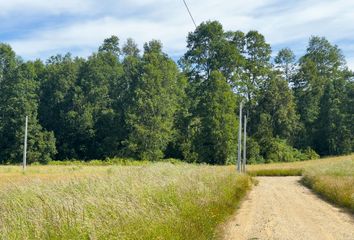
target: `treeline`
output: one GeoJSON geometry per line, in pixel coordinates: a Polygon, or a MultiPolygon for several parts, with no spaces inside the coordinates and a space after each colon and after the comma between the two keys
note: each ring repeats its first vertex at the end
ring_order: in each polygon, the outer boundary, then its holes
{"type": "Polygon", "coordinates": [[[109,157],[127,157],[137,159],[153,160],[165,158],[176,158],[191,162],[204,162],[214,164],[224,164],[234,162],[237,154],[238,110],[240,101],[245,100],[245,111],[248,117],[248,158],[250,162],[291,161],[317,157],[317,153],[321,155],[335,155],[353,152],[354,143],[354,94],[353,73],[346,66],[345,59],[338,47],[319,37],[311,37],[305,55],[297,60],[290,48],[282,49],[272,61],[271,47],[258,31],[240,32],[225,31],[219,22],[204,22],[187,36],[187,51],[177,64],[162,50],[162,44],[156,40],[145,43],[142,53],[131,38],[121,47],[117,36],[106,39],[96,52],[86,59],[77,57],[57,55],[48,59],[45,64],[41,61],[24,61],[16,55],[9,45],[0,44],[0,163],[16,163],[22,160],[25,115],[29,115],[28,161],[45,163],[52,159],[103,159],[109,157]]]}

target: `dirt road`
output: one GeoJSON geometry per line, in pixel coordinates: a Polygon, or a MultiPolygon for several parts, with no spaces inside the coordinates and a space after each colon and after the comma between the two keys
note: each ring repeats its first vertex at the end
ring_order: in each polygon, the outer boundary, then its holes
{"type": "Polygon", "coordinates": [[[299,183],[300,177],[258,177],[259,183],[251,192],[247,198],[243,203],[234,218],[229,221],[224,227],[225,240],[254,240],[258,239],[263,240],[271,239],[278,240],[330,240],[354,240],[354,220],[353,216],[348,214],[326,202],[320,199],[309,190],[299,183]]]}

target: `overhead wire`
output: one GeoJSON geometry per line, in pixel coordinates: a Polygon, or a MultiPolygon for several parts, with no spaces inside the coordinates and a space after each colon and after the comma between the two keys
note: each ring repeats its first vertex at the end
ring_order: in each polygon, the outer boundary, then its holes
{"type": "Polygon", "coordinates": [[[197,27],[197,25],[189,8],[185,0],[183,0],[185,6],[192,20],[195,27],[196,29],[197,27]]]}

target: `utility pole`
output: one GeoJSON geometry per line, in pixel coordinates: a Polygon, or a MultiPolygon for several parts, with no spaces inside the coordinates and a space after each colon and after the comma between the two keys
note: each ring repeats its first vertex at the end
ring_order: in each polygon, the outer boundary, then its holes
{"type": "Polygon", "coordinates": [[[247,132],[246,134],[247,122],[247,115],[245,115],[244,118],[244,135],[243,142],[244,140],[243,153],[243,171],[245,174],[246,170],[246,138],[247,132]]]}
{"type": "MultiPolygon", "coordinates": [[[[25,123],[25,132],[24,141],[23,164],[23,171],[27,170],[26,169],[27,163],[27,147],[28,129],[28,116],[26,110],[26,108],[25,106],[24,111],[26,112],[25,123]]],[[[25,86],[24,100],[25,102],[27,101],[27,97],[26,99],[28,88],[28,79],[26,79],[25,86]]],[[[26,106],[26,103],[24,105],[26,106]]]]}
{"type": "Polygon", "coordinates": [[[26,169],[27,161],[27,143],[28,127],[28,116],[26,116],[25,121],[25,130],[24,145],[23,160],[23,171],[27,170],[26,169]]]}
{"type": "Polygon", "coordinates": [[[242,141],[242,112],[243,102],[242,100],[240,104],[239,115],[239,125],[238,142],[238,152],[237,167],[237,171],[240,172],[241,172],[241,157],[242,145],[241,147],[242,141]]]}

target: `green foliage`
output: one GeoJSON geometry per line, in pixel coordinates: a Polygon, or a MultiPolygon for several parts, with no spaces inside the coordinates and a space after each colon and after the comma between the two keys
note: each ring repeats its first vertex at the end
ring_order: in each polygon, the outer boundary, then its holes
{"type": "Polygon", "coordinates": [[[53,159],[101,159],[119,157],[152,160],[167,158],[177,158],[189,162],[202,162],[214,164],[232,163],[236,160],[237,138],[237,107],[241,100],[245,101],[243,113],[247,115],[248,157],[250,163],[276,161],[292,161],[316,158],[320,155],[348,154],[354,150],[354,73],[348,69],[340,49],[324,38],[312,37],[305,55],[296,62],[293,52],[287,48],[280,50],[274,60],[274,66],[271,60],[271,48],[262,34],[256,31],[225,31],[218,21],[208,21],[199,25],[194,32],[189,33],[187,40],[187,51],[179,61],[180,67],[162,51],[162,45],[157,39],[146,43],[142,55],[133,39],[128,39],[121,49],[117,35],[107,38],[94,54],[86,58],[72,58],[70,54],[53,56],[44,64],[39,60],[32,62],[23,62],[7,44],[0,44],[0,163],[19,162],[22,157],[24,115],[29,115],[29,162],[45,163],[53,159]]]}
{"type": "MultiPolygon", "coordinates": [[[[259,123],[257,124],[257,120],[256,116],[262,116],[262,114],[266,114],[269,122],[267,124],[270,132],[267,133],[268,137],[272,136],[281,138],[291,142],[299,127],[298,125],[299,117],[296,111],[296,107],[293,95],[289,88],[288,84],[284,79],[279,76],[275,75],[271,75],[270,77],[260,90],[260,95],[258,100],[258,104],[255,109],[253,113],[255,119],[253,123],[257,126],[259,124],[263,124],[261,118],[259,123]]],[[[262,133],[257,134],[261,135],[262,133]]]]}
{"type": "Polygon", "coordinates": [[[225,79],[221,73],[214,71],[208,80],[202,84],[203,93],[197,111],[197,115],[200,119],[200,127],[194,142],[199,162],[205,162],[215,164],[223,164],[235,162],[237,147],[235,135],[237,131],[237,120],[235,115],[236,101],[235,97],[225,79]]]}
{"type": "Polygon", "coordinates": [[[300,60],[299,66],[300,68],[294,79],[294,90],[300,115],[300,119],[303,125],[302,133],[299,136],[297,146],[301,147],[310,146],[322,155],[350,153],[353,148],[353,128],[351,122],[353,121],[352,108],[348,104],[351,100],[350,90],[351,80],[354,74],[346,68],[344,57],[338,47],[331,45],[325,38],[311,37],[309,45],[306,54],[300,60]]]}
{"type": "Polygon", "coordinates": [[[134,100],[128,109],[126,122],[128,126],[129,132],[128,138],[123,142],[126,147],[126,152],[130,155],[140,159],[155,160],[163,158],[165,150],[173,135],[173,131],[174,115],[177,109],[177,94],[179,90],[179,73],[176,64],[161,51],[162,47],[158,41],[152,41],[144,46],[145,51],[141,61],[140,73],[135,86],[132,97],[134,100]]]}
{"type": "Polygon", "coordinates": [[[290,83],[295,72],[295,56],[291,49],[287,48],[285,48],[280,50],[274,60],[276,67],[282,74],[285,79],[290,83]]]}
{"type": "Polygon", "coordinates": [[[261,151],[261,148],[257,141],[254,138],[250,137],[248,139],[247,137],[247,142],[246,147],[247,145],[247,152],[246,150],[247,156],[247,162],[250,164],[259,163],[263,163],[264,162],[264,158],[260,155],[261,151]]]}
{"type": "Polygon", "coordinates": [[[286,141],[278,138],[273,138],[265,147],[265,156],[266,162],[290,162],[300,160],[305,160],[307,159],[302,157],[300,152],[287,144],[286,141]]]}
{"type": "Polygon", "coordinates": [[[119,43],[119,39],[118,37],[113,35],[109,38],[105,39],[102,45],[102,46],[99,47],[99,52],[104,52],[109,53],[118,57],[120,53],[119,43]]]}
{"type": "Polygon", "coordinates": [[[27,115],[29,120],[28,129],[29,136],[28,139],[28,163],[39,161],[43,163],[50,161],[56,152],[55,143],[55,139],[53,133],[44,130],[38,121],[38,93],[39,83],[35,64],[31,62],[24,63],[16,58],[15,54],[8,45],[0,44],[0,60],[1,64],[0,89],[0,114],[1,118],[0,125],[0,136],[1,140],[0,149],[0,163],[17,163],[22,161],[25,119],[27,115]]]}
{"type": "Polygon", "coordinates": [[[304,157],[305,155],[305,160],[312,160],[319,159],[320,157],[314,150],[309,147],[307,147],[303,152],[304,157]]]}

